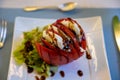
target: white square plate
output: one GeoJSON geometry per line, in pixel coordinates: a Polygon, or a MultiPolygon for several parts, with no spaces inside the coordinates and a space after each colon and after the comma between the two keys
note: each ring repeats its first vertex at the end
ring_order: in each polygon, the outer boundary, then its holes
{"type": "MultiPolygon", "coordinates": [[[[53,77],[50,77],[45,80],[79,80],[111,80],[110,73],[107,60],[105,48],[104,41],[102,25],[102,21],[100,16],[95,17],[85,18],[76,19],[77,21],[82,27],[86,35],[87,40],[91,55],[92,55],[92,59],[91,60],[87,60],[85,56],[85,53],[83,56],[76,60],[68,64],[61,66],[58,69],[58,73],[57,71],[53,77]],[[65,74],[65,77],[61,77],[59,73],[62,69],[63,70],[65,74]],[[83,76],[78,76],[77,71],[80,70],[83,72],[83,76]]],[[[35,76],[37,75],[38,77],[38,74],[32,73],[27,73],[27,68],[23,65],[19,66],[15,64],[12,53],[17,45],[19,45],[20,41],[22,41],[23,37],[22,33],[25,31],[29,31],[33,29],[38,26],[44,26],[51,23],[55,22],[55,19],[39,19],[33,18],[17,17],[15,21],[14,33],[13,40],[12,50],[10,62],[8,76],[8,80],[35,80],[35,76]]]]}

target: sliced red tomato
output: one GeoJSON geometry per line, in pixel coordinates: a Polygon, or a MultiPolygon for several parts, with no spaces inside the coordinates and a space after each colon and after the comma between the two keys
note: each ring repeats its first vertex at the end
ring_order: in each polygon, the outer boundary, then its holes
{"type": "Polygon", "coordinates": [[[79,56],[79,54],[76,50],[72,44],[70,44],[70,47],[71,51],[69,52],[67,52],[58,48],[56,48],[50,44],[50,43],[43,39],[42,38],[43,43],[50,49],[55,50],[53,51],[57,51],[57,53],[67,58],[68,61],[66,62],[71,62],[73,60],[77,59],[79,56]]]}
{"type": "Polygon", "coordinates": [[[49,51],[41,45],[39,44],[41,43],[36,43],[36,47],[38,52],[40,56],[40,58],[42,58],[46,63],[50,64],[51,63],[50,60],[49,55],[49,51]]]}
{"type": "Polygon", "coordinates": [[[54,65],[59,65],[66,64],[67,63],[67,59],[62,55],[60,55],[60,53],[54,50],[52,50],[48,48],[45,48],[47,47],[40,45],[42,44],[36,43],[36,46],[40,56],[46,63],[54,65]]]}
{"type": "Polygon", "coordinates": [[[74,46],[70,44],[71,45],[69,45],[71,50],[70,57],[71,55],[74,60],[75,60],[79,57],[79,53],[77,51],[74,47],[74,46]]]}
{"type": "Polygon", "coordinates": [[[41,39],[41,40],[45,46],[49,48],[50,49],[55,50],[57,49],[44,39],[41,39]]]}
{"type": "Polygon", "coordinates": [[[82,40],[80,43],[81,47],[86,50],[86,47],[87,45],[85,40],[82,40]]]}
{"type": "MultiPolygon", "coordinates": [[[[72,42],[73,43],[69,43],[68,46],[70,47],[70,51],[64,50],[54,46],[55,45],[51,45],[51,43],[50,43],[46,40],[45,39],[41,39],[41,40],[43,44],[44,45],[37,43],[36,42],[36,47],[40,56],[46,63],[54,65],[61,65],[66,64],[73,61],[74,60],[78,59],[79,57],[83,55],[84,52],[81,52],[80,46],[81,47],[86,50],[86,46],[87,46],[86,40],[84,35],[81,37],[85,38],[80,41],[77,39],[75,34],[66,26],[62,24],[61,25],[61,21],[66,20],[70,20],[72,22],[74,22],[81,28],[79,24],[75,21],[74,20],[72,21],[72,19],[66,18],[64,19],[60,19],[56,21],[56,22],[51,25],[53,25],[62,31],[68,36],[71,38],[72,42]]],[[[55,34],[61,35],[60,33],[53,31],[55,34]]]]}
{"type": "Polygon", "coordinates": [[[50,44],[50,43],[43,39],[42,40],[43,42],[48,48],[53,50],[57,52],[55,53],[57,53],[65,57],[66,57],[67,61],[68,62],[72,60],[69,60],[68,56],[70,55],[67,55],[71,53],[69,52],[67,52],[58,48],[56,48],[50,44]]]}
{"type": "MultiPolygon", "coordinates": [[[[40,56],[46,63],[54,65],[62,65],[73,61],[74,60],[75,60],[80,57],[78,54],[79,54],[76,50],[73,45],[70,45],[71,51],[69,52],[63,51],[65,50],[56,49],[56,50],[52,48],[51,50],[48,46],[48,48],[38,43],[36,43],[36,47],[38,51],[40,56]]],[[[83,53],[80,53],[81,56],[82,56],[83,53]]]]}

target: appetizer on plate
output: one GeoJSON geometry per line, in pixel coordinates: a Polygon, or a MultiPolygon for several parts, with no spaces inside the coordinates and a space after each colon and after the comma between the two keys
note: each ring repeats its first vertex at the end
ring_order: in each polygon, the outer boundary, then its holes
{"type": "Polygon", "coordinates": [[[48,76],[50,75],[50,70],[51,66],[55,66],[55,67],[67,64],[79,58],[85,53],[87,54],[87,58],[90,59],[91,59],[91,57],[88,52],[87,42],[86,41],[85,34],[81,26],[74,20],[70,18],[64,18],[60,19],[56,20],[57,21],[53,23],[45,26],[43,29],[38,28],[31,30],[33,31],[25,32],[23,33],[24,37],[24,38],[20,46],[17,47],[13,54],[14,54],[14,58],[17,64],[21,64],[25,63],[27,66],[29,74],[30,73],[34,71],[35,71],[41,75],[48,76]]]}
{"type": "Polygon", "coordinates": [[[64,19],[59,19],[54,23],[47,26],[43,31],[42,38],[40,39],[41,41],[41,43],[36,43],[36,47],[40,56],[46,63],[54,65],[61,65],[66,64],[72,61],[77,59],[77,58],[81,57],[86,50],[87,49],[86,44],[85,34],[84,33],[80,25],[74,20],[70,18],[62,18],[64,19]]]}

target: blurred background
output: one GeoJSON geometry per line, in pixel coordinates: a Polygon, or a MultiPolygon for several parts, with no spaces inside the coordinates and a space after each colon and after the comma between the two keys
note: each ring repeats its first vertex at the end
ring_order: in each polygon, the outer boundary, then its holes
{"type": "Polygon", "coordinates": [[[28,7],[28,5],[33,6],[37,5],[35,6],[43,6],[50,5],[48,6],[55,5],[56,5],[67,2],[77,2],[78,3],[78,7],[85,8],[116,8],[120,7],[120,0],[0,0],[0,7],[13,8],[22,8],[26,6],[27,5],[28,7]]]}

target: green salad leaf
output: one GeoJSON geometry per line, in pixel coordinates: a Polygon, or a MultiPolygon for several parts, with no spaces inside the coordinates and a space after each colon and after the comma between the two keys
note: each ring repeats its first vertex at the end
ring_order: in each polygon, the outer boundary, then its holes
{"type": "Polygon", "coordinates": [[[21,56],[21,52],[24,48],[24,45],[18,45],[20,46],[16,48],[16,51],[15,49],[13,55],[15,60],[18,65],[22,65],[20,64],[24,63],[25,59],[24,58],[22,54],[21,56]]]}
{"type": "Polygon", "coordinates": [[[41,42],[40,39],[42,36],[42,30],[37,27],[37,28],[30,31],[26,32],[23,33],[24,37],[23,41],[22,41],[21,45],[17,46],[18,47],[14,50],[13,54],[15,61],[18,65],[22,65],[24,62],[28,68],[32,68],[33,70],[41,75],[45,75],[46,76],[50,75],[49,70],[50,72],[50,65],[49,65],[42,60],[39,55],[35,47],[35,43],[37,42],[41,42]]]}

